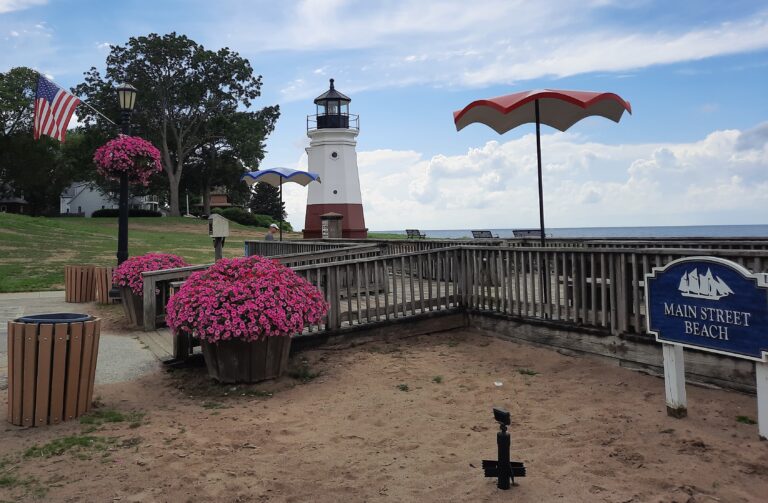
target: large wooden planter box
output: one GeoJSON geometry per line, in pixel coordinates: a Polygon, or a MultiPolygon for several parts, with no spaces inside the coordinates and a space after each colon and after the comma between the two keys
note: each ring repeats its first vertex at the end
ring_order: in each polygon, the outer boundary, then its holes
{"type": "Polygon", "coordinates": [[[248,342],[240,340],[221,341],[216,343],[201,342],[202,349],[209,375],[220,382],[225,383],[251,383],[279,377],[286,371],[290,348],[291,338],[282,336],[272,336],[256,342],[248,342]]]}
{"type": "Polygon", "coordinates": [[[8,409],[7,418],[10,423],[21,426],[40,426],[74,419],[85,413],[91,408],[98,351],[101,321],[97,318],[90,321],[66,323],[38,323],[8,322],[8,409]]]}
{"type": "Polygon", "coordinates": [[[134,327],[143,327],[144,323],[143,297],[135,294],[129,287],[120,287],[121,300],[124,311],[130,325],[134,327]]]}

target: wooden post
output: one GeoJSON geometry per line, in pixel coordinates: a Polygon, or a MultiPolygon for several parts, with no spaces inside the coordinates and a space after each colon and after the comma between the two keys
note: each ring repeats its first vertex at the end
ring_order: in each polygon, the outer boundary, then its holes
{"type": "Polygon", "coordinates": [[[757,394],[758,432],[761,439],[768,440],[768,363],[760,362],[756,362],[755,367],[757,394]]]}
{"type": "Polygon", "coordinates": [[[144,331],[150,331],[156,329],[156,282],[154,278],[147,277],[142,274],[143,278],[143,327],[144,331]]]}
{"type": "Polygon", "coordinates": [[[678,345],[662,343],[665,380],[666,401],[667,415],[677,418],[683,418],[687,416],[687,403],[685,385],[685,372],[683,347],[678,345]]]}

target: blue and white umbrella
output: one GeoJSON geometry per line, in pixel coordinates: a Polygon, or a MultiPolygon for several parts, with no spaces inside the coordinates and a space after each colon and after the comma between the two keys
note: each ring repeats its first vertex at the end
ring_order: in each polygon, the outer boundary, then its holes
{"type": "MultiPolygon", "coordinates": [[[[244,173],[240,179],[250,186],[258,182],[266,183],[279,188],[280,200],[280,206],[282,209],[282,184],[286,181],[296,183],[305,186],[314,181],[321,183],[320,176],[316,173],[303,171],[282,167],[268,169],[244,173]]],[[[280,241],[282,241],[282,210],[280,216],[280,241]]]]}

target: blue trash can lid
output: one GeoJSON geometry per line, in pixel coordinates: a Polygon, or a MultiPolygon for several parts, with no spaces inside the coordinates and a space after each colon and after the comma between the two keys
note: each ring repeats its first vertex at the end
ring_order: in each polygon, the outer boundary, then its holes
{"type": "Polygon", "coordinates": [[[41,314],[25,316],[16,319],[15,322],[28,323],[46,323],[50,324],[61,323],[69,323],[90,321],[92,318],[90,315],[77,313],[52,313],[48,314],[41,314]]]}

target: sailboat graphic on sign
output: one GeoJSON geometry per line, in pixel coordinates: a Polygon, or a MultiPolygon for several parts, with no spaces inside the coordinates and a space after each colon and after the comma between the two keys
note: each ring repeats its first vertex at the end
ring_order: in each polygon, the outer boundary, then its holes
{"type": "Polygon", "coordinates": [[[734,293],[720,277],[712,275],[709,268],[705,274],[698,274],[697,268],[691,271],[683,274],[678,288],[682,295],[686,297],[698,298],[716,300],[734,293]]]}

